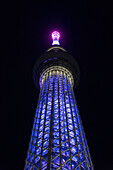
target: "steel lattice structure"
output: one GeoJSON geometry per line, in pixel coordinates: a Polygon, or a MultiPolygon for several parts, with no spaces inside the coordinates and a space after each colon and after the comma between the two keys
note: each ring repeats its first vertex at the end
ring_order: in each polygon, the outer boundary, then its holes
{"type": "Polygon", "coordinates": [[[41,88],[35,115],[33,127],[26,160],[25,170],[64,170],[94,170],[93,166],[85,135],[82,124],[79,112],[77,108],[75,97],[73,90],[74,83],[77,84],[77,77],[75,77],[79,73],[76,63],[73,64],[76,66],[75,75],[69,69],[73,70],[72,62],[70,67],[69,62],[70,58],[66,59],[65,55],[67,55],[66,51],[60,47],[56,47],[48,50],[43,56],[44,59],[39,60],[35,66],[34,73],[34,80],[37,87],[37,77],[41,88]]]}

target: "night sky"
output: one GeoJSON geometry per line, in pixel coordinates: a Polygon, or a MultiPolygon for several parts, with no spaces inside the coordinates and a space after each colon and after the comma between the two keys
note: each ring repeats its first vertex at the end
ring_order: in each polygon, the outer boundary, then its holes
{"type": "Polygon", "coordinates": [[[51,36],[51,32],[55,30],[59,31],[61,35],[60,43],[78,62],[80,69],[80,81],[78,86],[75,90],[75,95],[82,120],[91,155],[94,166],[96,170],[113,170],[113,141],[111,140],[113,135],[113,112],[111,111],[113,98],[112,81],[113,74],[112,69],[112,42],[113,38],[112,5],[107,1],[87,1],[83,0],[75,1],[47,1],[35,2],[7,1],[2,4],[1,33],[2,60],[1,64],[2,72],[1,82],[2,86],[1,91],[2,101],[0,130],[1,132],[1,146],[0,153],[1,157],[0,170],[23,170],[32,128],[39,92],[33,83],[32,74],[33,67],[37,58],[45,52],[51,45],[52,41],[51,36]]]}

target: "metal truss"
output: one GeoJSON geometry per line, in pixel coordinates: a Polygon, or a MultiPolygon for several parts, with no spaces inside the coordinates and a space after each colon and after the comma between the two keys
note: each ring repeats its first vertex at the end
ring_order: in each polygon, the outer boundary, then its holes
{"type": "Polygon", "coordinates": [[[44,76],[42,85],[37,106],[30,142],[25,165],[25,170],[83,170],[94,170],[86,139],[82,124],[78,110],[71,82],[72,78],[69,78],[69,74],[64,70],[52,70],[47,72],[44,76]]]}

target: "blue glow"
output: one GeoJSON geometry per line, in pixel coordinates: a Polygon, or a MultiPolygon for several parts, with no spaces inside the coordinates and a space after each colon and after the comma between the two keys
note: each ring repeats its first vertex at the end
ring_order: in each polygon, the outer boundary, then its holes
{"type": "Polygon", "coordinates": [[[77,108],[76,101],[74,95],[73,90],[66,76],[59,74],[55,73],[55,74],[48,75],[44,82],[40,93],[35,115],[33,127],[29,147],[26,161],[25,170],[32,169],[36,170],[41,169],[43,170],[48,168],[48,162],[50,155],[48,155],[49,151],[51,150],[50,168],[55,170],[60,167],[64,170],[68,169],[69,170],[73,169],[77,170],[82,169],[84,170],[89,169],[93,169],[93,168],[89,151],[82,124],[79,113],[77,108]],[[52,118],[52,123],[50,122],[52,118]],[[50,136],[51,133],[51,138],[50,136]]]}

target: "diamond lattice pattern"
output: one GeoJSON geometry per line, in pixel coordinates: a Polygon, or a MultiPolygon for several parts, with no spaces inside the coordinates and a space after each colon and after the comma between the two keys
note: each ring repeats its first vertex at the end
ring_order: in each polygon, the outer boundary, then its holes
{"type": "Polygon", "coordinates": [[[53,71],[53,72],[48,73],[41,89],[37,106],[32,132],[25,166],[25,170],[50,170],[48,169],[55,170],[84,170],[89,169],[93,170],[93,167],[88,147],[80,117],[79,115],[73,90],[67,76],[64,72],[53,71]]]}

